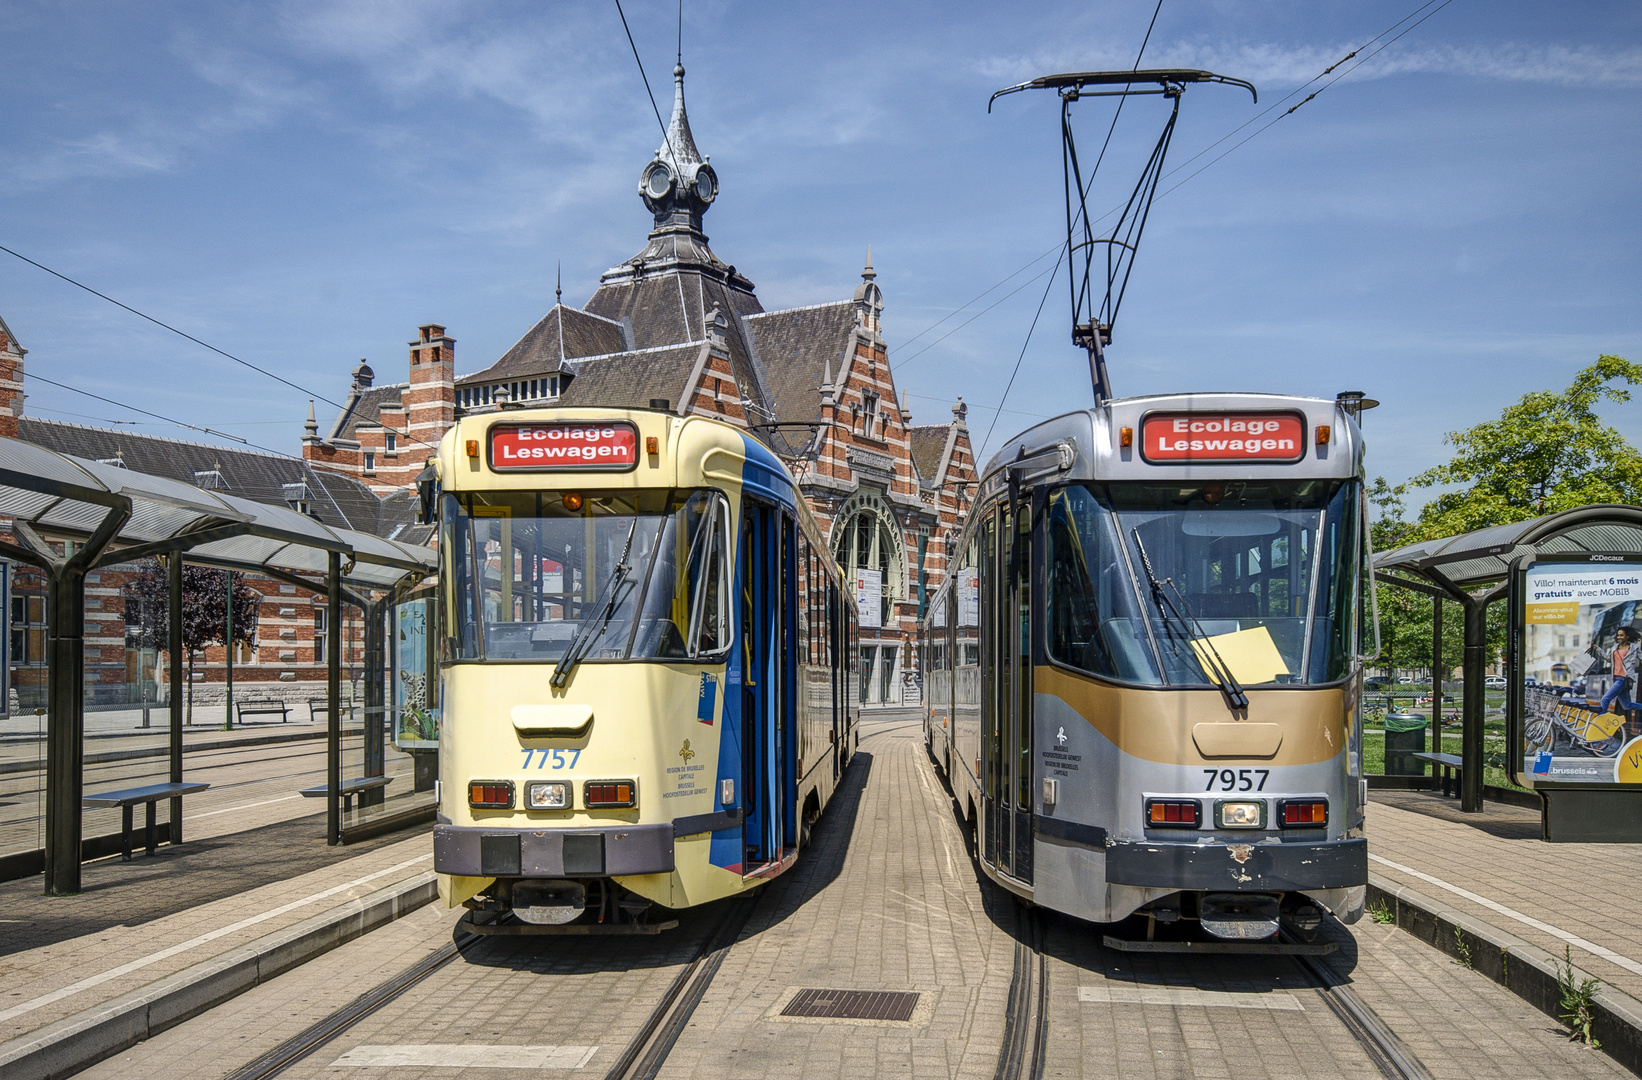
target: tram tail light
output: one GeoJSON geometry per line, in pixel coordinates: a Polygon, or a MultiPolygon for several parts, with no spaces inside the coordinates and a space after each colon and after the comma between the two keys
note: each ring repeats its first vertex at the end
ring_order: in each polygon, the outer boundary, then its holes
{"type": "Polygon", "coordinates": [[[636,805],[636,784],[630,780],[616,780],[612,781],[589,781],[584,786],[584,806],[589,809],[612,808],[630,808],[636,805]]]}
{"type": "Polygon", "coordinates": [[[469,806],[476,809],[511,809],[514,802],[514,787],[511,781],[484,781],[470,781],[468,789],[469,806]]]}
{"type": "Polygon", "coordinates": [[[1284,828],[1325,826],[1328,820],[1327,801],[1319,799],[1286,800],[1281,806],[1280,823],[1284,828]]]}
{"type": "Polygon", "coordinates": [[[1196,800],[1172,800],[1154,799],[1147,802],[1147,819],[1149,827],[1164,828],[1196,828],[1200,826],[1201,808],[1196,800]]]}

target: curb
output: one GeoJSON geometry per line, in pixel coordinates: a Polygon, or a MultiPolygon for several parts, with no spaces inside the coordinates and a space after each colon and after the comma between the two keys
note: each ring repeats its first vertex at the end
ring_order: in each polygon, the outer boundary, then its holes
{"type": "MultiPolygon", "coordinates": [[[[1394,909],[1396,926],[1499,984],[1546,1015],[1559,1020],[1561,992],[1558,970],[1562,961],[1541,948],[1379,874],[1369,874],[1368,904],[1383,901],[1394,909]]],[[[1594,996],[1593,1032],[1602,1052],[1632,1072],[1642,1076],[1642,1002],[1604,983],[1594,996]]],[[[1591,977],[1577,966],[1572,970],[1575,980],[1591,977]]]]}
{"type": "Polygon", "coordinates": [[[268,935],[40,1029],[0,1045],[0,1074],[11,1080],[55,1080],[66,1077],[203,1012],[339,946],[428,904],[437,896],[435,873],[428,871],[268,935]]]}

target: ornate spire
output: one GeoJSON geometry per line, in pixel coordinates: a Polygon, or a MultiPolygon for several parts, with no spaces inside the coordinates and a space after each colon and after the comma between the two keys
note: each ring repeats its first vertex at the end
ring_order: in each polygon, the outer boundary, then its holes
{"type": "Polygon", "coordinates": [[[315,412],[314,400],[310,399],[308,406],[308,413],[304,428],[303,442],[319,443],[318,428],[315,412]]]}
{"type": "Polygon", "coordinates": [[[639,187],[641,198],[655,215],[657,228],[673,223],[700,232],[702,215],[716,196],[718,189],[716,174],[700,153],[694,141],[687,115],[684,91],[685,68],[681,63],[675,66],[675,98],[671,118],[664,141],[642,173],[639,187]]]}

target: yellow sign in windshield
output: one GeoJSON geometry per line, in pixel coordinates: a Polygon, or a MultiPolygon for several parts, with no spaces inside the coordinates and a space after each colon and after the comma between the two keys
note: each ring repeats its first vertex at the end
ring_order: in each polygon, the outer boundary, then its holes
{"type": "Polygon", "coordinates": [[[1213,678],[1213,665],[1208,646],[1211,646],[1233,678],[1239,683],[1254,684],[1272,682],[1280,675],[1287,675],[1289,671],[1268,630],[1264,625],[1249,629],[1209,637],[1201,641],[1193,641],[1192,645],[1203,668],[1213,678]]]}

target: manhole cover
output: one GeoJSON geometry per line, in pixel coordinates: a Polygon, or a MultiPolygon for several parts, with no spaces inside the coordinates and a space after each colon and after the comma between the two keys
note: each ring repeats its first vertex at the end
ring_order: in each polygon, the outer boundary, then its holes
{"type": "Polygon", "coordinates": [[[911,1017],[919,997],[917,993],[905,992],[817,989],[801,989],[782,1011],[781,1015],[799,1017],[903,1021],[911,1017]]]}

